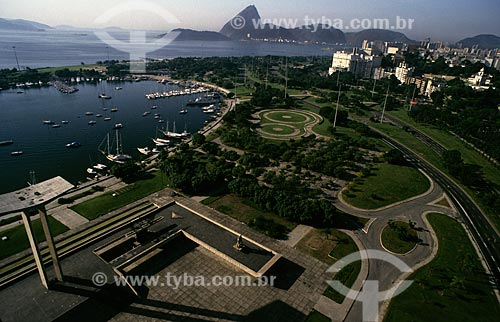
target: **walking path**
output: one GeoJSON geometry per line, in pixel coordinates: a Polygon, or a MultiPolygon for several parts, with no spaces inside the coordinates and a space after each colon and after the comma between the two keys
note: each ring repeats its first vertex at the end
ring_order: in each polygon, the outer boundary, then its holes
{"type": "Polygon", "coordinates": [[[311,231],[315,228],[305,225],[299,225],[288,234],[288,239],[282,242],[284,243],[291,247],[295,247],[298,243],[301,240],[311,231]]]}

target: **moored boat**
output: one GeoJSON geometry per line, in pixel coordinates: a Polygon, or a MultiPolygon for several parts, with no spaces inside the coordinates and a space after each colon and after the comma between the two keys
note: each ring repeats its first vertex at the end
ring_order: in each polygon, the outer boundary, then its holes
{"type": "Polygon", "coordinates": [[[76,141],[66,144],[66,147],[69,148],[76,148],[81,147],[81,143],[76,141]]]}
{"type": "Polygon", "coordinates": [[[5,141],[0,141],[0,146],[4,146],[13,144],[15,142],[12,140],[3,140],[5,141]]]}

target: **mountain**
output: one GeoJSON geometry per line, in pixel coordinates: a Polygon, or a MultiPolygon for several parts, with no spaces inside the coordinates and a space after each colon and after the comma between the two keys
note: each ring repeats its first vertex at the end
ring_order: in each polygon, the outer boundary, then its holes
{"type": "Polygon", "coordinates": [[[8,19],[0,18],[0,30],[13,30],[36,31],[43,31],[47,29],[53,29],[53,28],[47,25],[32,21],[21,19],[8,19]]]}
{"type": "Polygon", "coordinates": [[[487,49],[500,48],[500,37],[493,35],[487,34],[484,34],[473,37],[466,38],[456,43],[458,44],[462,44],[462,46],[466,48],[470,48],[477,45],[479,48],[483,49],[487,49]]]}
{"type": "Polygon", "coordinates": [[[362,45],[364,39],[365,40],[374,41],[395,42],[414,43],[415,41],[410,39],[404,34],[399,32],[395,32],[390,30],[380,29],[368,29],[357,32],[351,33],[347,33],[346,36],[347,44],[358,47],[362,45]]]}
{"type": "Polygon", "coordinates": [[[246,8],[224,25],[220,33],[233,40],[263,39],[276,40],[285,40],[298,42],[329,43],[345,43],[345,38],[343,32],[328,26],[319,25],[315,26],[304,26],[293,29],[284,28],[273,24],[264,23],[256,7],[252,5],[246,8]]]}
{"type": "Polygon", "coordinates": [[[254,5],[250,5],[226,23],[220,31],[220,33],[227,37],[231,39],[240,40],[247,39],[248,34],[252,35],[256,31],[254,27],[253,22],[260,22],[261,18],[259,13],[257,9],[254,5]]]}
{"type": "MultiPolygon", "coordinates": [[[[179,32],[179,34],[174,41],[229,41],[230,39],[220,33],[211,31],[199,31],[188,29],[184,29],[178,28],[180,29],[175,29],[171,32],[179,32]]],[[[163,35],[159,36],[162,37],[163,35]]]]}

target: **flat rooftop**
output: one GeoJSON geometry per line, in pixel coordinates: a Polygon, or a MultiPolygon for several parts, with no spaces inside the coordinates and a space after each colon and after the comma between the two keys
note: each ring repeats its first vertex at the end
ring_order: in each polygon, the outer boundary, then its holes
{"type": "MultiPolygon", "coordinates": [[[[270,258],[264,249],[271,249],[283,256],[264,274],[278,277],[274,286],[245,287],[223,286],[182,286],[176,289],[165,285],[148,286],[142,293],[142,297],[134,297],[127,286],[117,286],[112,283],[116,275],[111,266],[93,253],[96,248],[103,247],[132,232],[132,227],[121,229],[104,239],[84,247],[77,252],[61,260],[65,283],[55,285],[51,290],[44,289],[36,272],[15,283],[0,290],[0,315],[2,322],[96,321],[190,321],[194,322],[205,321],[303,321],[327,287],[327,265],[284,244],[258,233],[241,223],[187,198],[175,197],[177,204],[169,205],[152,216],[163,216],[162,227],[151,225],[152,232],[174,224],[188,234],[209,243],[218,251],[257,270],[270,258]],[[243,235],[245,244],[256,249],[250,255],[251,261],[244,258],[247,254],[242,254],[233,248],[239,233],[243,235]],[[108,278],[108,284],[99,288],[92,284],[92,277],[97,272],[103,272],[108,278]],[[172,218],[172,211],[178,215],[172,218]]],[[[239,276],[247,274],[212,251],[183,235],[162,247],[162,253],[139,270],[140,274],[160,276],[160,281],[164,283],[167,275],[181,276],[187,274],[194,276],[204,276],[208,279],[214,276],[239,276]]],[[[46,265],[49,277],[54,275],[51,265],[46,265]]],[[[166,190],[165,197],[171,193],[166,190]]]]}
{"type": "Polygon", "coordinates": [[[74,186],[61,177],[60,176],[44,181],[16,191],[0,195],[0,215],[16,212],[45,204],[53,200],[67,191],[73,188],[74,186]]]}
{"type": "Polygon", "coordinates": [[[235,247],[240,234],[222,225],[217,223],[202,215],[194,212],[181,204],[172,203],[155,215],[154,221],[149,225],[145,220],[144,225],[137,234],[126,234],[108,244],[93,250],[96,254],[115,268],[127,275],[133,267],[135,274],[141,272],[140,267],[147,267],[152,258],[160,255],[160,250],[170,248],[175,246],[164,245],[167,240],[182,234],[195,243],[205,248],[226,261],[254,277],[261,277],[281,256],[270,249],[251,240],[247,237],[241,236],[243,248],[239,250],[235,247]]]}

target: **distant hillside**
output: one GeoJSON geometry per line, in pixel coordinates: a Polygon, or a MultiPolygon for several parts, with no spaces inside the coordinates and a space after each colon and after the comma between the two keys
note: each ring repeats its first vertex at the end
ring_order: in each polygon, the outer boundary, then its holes
{"type": "Polygon", "coordinates": [[[362,45],[363,40],[375,41],[396,42],[412,43],[416,41],[410,39],[404,34],[399,32],[395,32],[390,30],[378,29],[368,29],[353,33],[346,33],[346,39],[348,44],[354,46],[358,46],[358,47],[362,45]]]}
{"type": "Polygon", "coordinates": [[[173,32],[179,32],[179,34],[174,41],[229,41],[229,38],[217,32],[209,31],[199,31],[188,29],[179,29],[181,28],[173,30],[173,32]]]}
{"type": "Polygon", "coordinates": [[[311,25],[309,28],[301,28],[289,29],[270,24],[261,24],[261,17],[256,7],[252,5],[246,8],[224,25],[220,33],[233,40],[262,39],[267,39],[276,40],[281,39],[299,42],[338,43],[345,43],[345,37],[343,32],[334,28],[327,28],[320,25],[315,33],[311,25]]]}
{"type": "Polygon", "coordinates": [[[470,37],[459,41],[457,44],[461,43],[463,47],[471,48],[472,47],[477,45],[479,48],[486,49],[500,48],[500,37],[493,35],[484,34],[473,37],[470,37]]]}
{"type": "Polygon", "coordinates": [[[54,29],[46,24],[42,24],[37,22],[20,19],[8,19],[0,18],[0,30],[14,30],[37,31],[41,31],[49,29],[54,29]]]}

